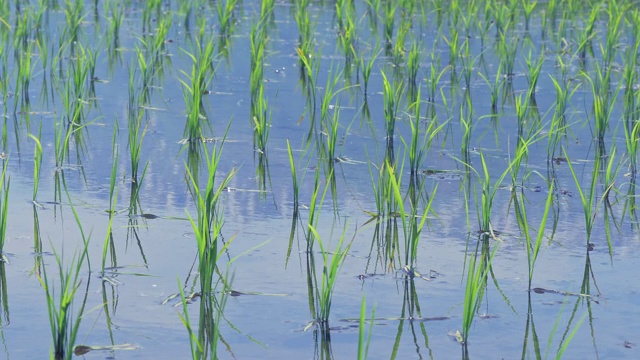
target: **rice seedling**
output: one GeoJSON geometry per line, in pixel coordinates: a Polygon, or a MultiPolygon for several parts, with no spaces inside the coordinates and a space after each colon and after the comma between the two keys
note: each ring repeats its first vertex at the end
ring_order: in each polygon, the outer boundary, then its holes
{"type": "Polygon", "coordinates": [[[212,38],[201,46],[198,42],[195,51],[194,55],[184,50],[183,51],[192,61],[191,73],[181,71],[186,79],[179,79],[183,86],[183,92],[187,110],[187,121],[185,126],[184,135],[188,141],[194,141],[204,137],[202,124],[208,124],[208,119],[204,114],[204,110],[202,107],[202,98],[207,92],[214,73],[214,68],[212,68],[214,47],[212,38]]]}
{"type": "Polygon", "coordinates": [[[141,175],[139,176],[140,159],[142,148],[142,144],[147,131],[148,123],[143,120],[144,112],[137,112],[136,117],[129,117],[127,122],[128,126],[128,145],[130,156],[130,161],[131,181],[138,184],[141,184],[147,170],[149,162],[146,163],[141,175]]]}
{"type": "Polygon", "coordinates": [[[537,60],[532,59],[532,55],[531,51],[526,59],[525,58],[527,69],[527,78],[529,86],[527,93],[528,97],[533,101],[535,101],[536,88],[541,70],[544,62],[544,50],[542,50],[537,60]]]}
{"type": "MultiPolygon", "coordinates": [[[[565,157],[571,174],[575,182],[583,209],[585,222],[586,240],[586,246],[589,244],[599,206],[606,198],[606,194],[610,191],[613,186],[613,183],[609,184],[600,200],[597,203],[597,190],[598,178],[597,174],[600,164],[601,159],[597,156],[595,157],[593,170],[594,172],[587,193],[583,191],[580,180],[569,158],[565,149],[563,149],[565,157]]],[[[610,237],[607,237],[607,244],[609,249],[610,257],[613,258],[613,246],[610,237]]]]}
{"type": "Polygon", "coordinates": [[[420,99],[419,95],[416,94],[417,80],[418,72],[420,64],[421,59],[420,55],[422,51],[417,41],[412,41],[407,61],[407,69],[409,89],[409,93],[414,95],[409,97],[411,102],[414,102],[420,99]]]}
{"type": "Polygon", "coordinates": [[[383,70],[382,72],[383,84],[383,104],[385,117],[386,153],[388,158],[393,160],[394,151],[393,148],[393,141],[398,113],[398,109],[403,95],[404,87],[402,81],[397,82],[392,86],[389,82],[383,70]]]}
{"type": "Polygon", "coordinates": [[[226,38],[230,35],[234,19],[233,18],[233,12],[238,0],[228,0],[224,1],[217,1],[217,10],[218,20],[220,28],[220,38],[226,38]]]}
{"type": "Polygon", "coordinates": [[[33,182],[34,180],[33,189],[32,200],[35,206],[37,199],[37,195],[39,186],[40,174],[40,170],[42,162],[42,146],[40,141],[42,132],[42,124],[41,122],[37,136],[29,134],[30,138],[34,140],[34,163],[33,182]]]}
{"type": "Polygon", "coordinates": [[[525,31],[529,31],[530,26],[530,22],[531,16],[537,4],[538,4],[537,1],[525,0],[521,0],[524,19],[525,19],[525,31]]]}
{"type": "MultiPolygon", "coordinates": [[[[238,170],[233,169],[216,185],[216,176],[221,155],[222,145],[213,147],[211,154],[205,151],[207,171],[206,184],[202,188],[198,179],[194,177],[188,166],[186,168],[190,191],[196,203],[197,214],[195,219],[188,214],[189,220],[195,235],[198,252],[198,265],[201,300],[200,304],[199,329],[196,337],[185,320],[188,316],[185,309],[185,316],[182,320],[189,332],[193,359],[215,358],[219,337],[219,321],[224,304],[225,295],[220,299],[216,299],[215,294],[216,285],[214,279],[215,275],[218,270],[218,262],[221,252],[230,245],[230,241],[219,247],[220,233],[223,223],[223,214],[218,204],[219,198],[238,170]]],[[[183,304],[186,303],[183,292],[183,304]]]]}
{"type": "Polygon", "coordinates": [[[385,47],[386,51],[392,46],[393,40],[393,34],[395,27],[395,14],[399,4],[395,2],[391,2],[387,1],[385,3],[383,15],[385,43],[385,47]]]}
{"type": "Polygon", "coordinates": [[[74,206],[70,204],[75,220],[79,227],[83,245],[80,251],[73,256],[69,265],[65,268],[63,259],[65,254],[59,255],[55,248],[52,249],[57,265],[59,286],[57,289],[44,266],[39,280],[45,292],[51,333],[53,342],[51,352],[51,358],[58,359],[71,359],[79,327],[84,313],[90,282],[90,277],[87,278],[85,289],[81,293],[82,300],[78,304],[75,298],[77,293],[81,288],[82,281],[79,276],[85,265],[90,269],[90,262],[88,252],[90,238],[85,235],[79,218],[74,206]],[[78,311],[74,315],[74,306],[79,306],[78,311]]]}
{"type": "Polygon", "coordinates": [[[258,91],[257,98],[252,100],[252,105],[251,115],[253,122],[253,126],[254,134],[253,143],[255,151],[262,155],[266,154],[269,135],[271,124],[271,114],[269,109],[268,111],[268,103],[264,96],[264,86],[261,86],[258,91]]]}
{"type": "Polygon", "coordinates": [[[65,5],[64,12],[66,20],[65,26],[63,30],[61,38],[67,43],[72,45],[78,41],[78,38],[81,27],[81,24],[85,16],[84,11],[84,0],[65,0],[65,5]]]}
{"type": "Polygon", "coordinates": [[[317,226],[320,213],[327,191],[329,187],[329,181],[320,194],[320,173],[319,169],[315,169],[314,186],[309,205],[309,213],[307,222],[306,241],[306,246],[307,252],[311,252],[315,243],[316,233],[311,230],[317,226]]]}
{"type": "MultiPolygon", "coordinates": [[[[326,249],[317,231],[312,225],[309,225],[309,231],[313,234],[319,245],[322,256],[323,264],[322,276],[319,282],[314,268],[311,269],[313,274],[315,290],[315,301],[316,317],[312,323],[318,324],[322,327],[328,328],[329,318],[332,302],[333,293],[338,274],[347,256],[353,240],[344,246],[344,239],[346,231],[346,226],[336,245],[333,255],[329,260],[329,253],[326,249]]],[[[312,252],[308,254],[312,257],[312,252]]]]}
{"type": "Polygon", "coordinates": [[[108,250],[111,249],[112,266],[116,266],[115,261],[115,253],[112,228],[113,226],[113,218],[116,213],[116,208],[115,210],[118,194],[118,188],[116,187],[118,163],[119,155],[116,141],[117,139],[117,124],[115,122],[112,139],[112,163],[109,186],[109,208],[107,211],[109,215],[109,220],[107,226],[106,234],[103,247],[101,269],[103,278],[105,273],[107,254],[108,250]]]}
{"type": "Polygon", "coordinates": [[[592,111],[594,120],[594,135],[598,141],[603,141],[609,126],[609,122],[612,114],[617,96],[618,95],[622,85],[619,84],[613,94],[609,91],[610,71],[606,68],[602,74],[601,69],[596,63],[595,68],[595,79],[585,74],[586,79],[590,83],[591,93],[593,100],[593,107],[592,111]]]}
{"type": "Polygon", "coordinates": [[[372,70],[377,58],[381,51],[379,47],[379,43],[377,43],[371,53],[371,55],[368,61],[365,61],[364,56],[362,54],[359,61],[360,65],[363,79],[363,91],[366,96],[367,94],[369,81],[372,70]]]}
{"type": "Polygon", "coordinates": [[[463,301],[462,328],[462,335],[463,351],[466,351],[466,347],[475,315],[481,304],[484,295],[488,277],[491,270],[491,265],[494,257],[499,247],[496,242],[492,250],[490,250],[488,239],[486,235],[482,241],[478,241],[474,252],[468,255],[467,266],[467,273],[465,285],[465,293],[463,301]]]}
{"type": "MultiPolygon", "coordinates": [[[[427,219],[427,215],[431,210],[431,206],[437,189],[437,185],[429,196],[429,200],[422,211],[422,216],[418,212],[418,200],[414,197],[410,199],[410,212],[405,211],[404,200],[400,188],[399,176],[396,176],[393,166],[388,162],[385,167],[389,174],[389,178],[394,199],[397,206],[397,212],[402,222],[405,254],[404,263],[412,269],[416,261],[417,257],[418,246],[421,234],[427,219]]],[[[422,193],[422,186],[420,186],[418,191],[422,193]]],[[[393,200],[387,199],[387,203],[393,200]]],[[[402,171],[402,166],[399,170],[402,171]]]]}

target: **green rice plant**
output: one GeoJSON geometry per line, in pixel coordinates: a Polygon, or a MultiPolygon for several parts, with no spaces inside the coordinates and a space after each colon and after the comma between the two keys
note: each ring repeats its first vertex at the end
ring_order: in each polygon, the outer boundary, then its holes
{"type": "Polygon", "coordinates": [[[364,295],[363,295],[361,304],[361,308],[359,320],[358,347],[357,360],[366,360],[368,357],[369,345],[371,341],[371,337],[374,323],[375,319],[376,307],[374,306],[372,310],[371,315],[369,322],[369,326],[368,330],[369,331],[365,330],[366,314],[366,299],[364,295]],[[365,331],[367,331],[366,339],[365,336],[365,331]]]}
{"type": "Polygon", "coordinates": [[[224,250],[230,242],[219,247],[220,235],[223,223],[223,215],[218,203],[220,196],[236,174],[237,170],[233,168],[216,186],[216,176],[221,155],[221,146],[214,146],[210,154],[206,151],[207,178],[203,188],[200,184],[199,179],[195,178],[188,166],[185,167],[187,172],[189,189],[196,204],[197,214],[195,220],[191,215],[187,214],[196,238],[198,253],[198,266],[200,289],[200,319],[197,337],[193,335],[187,322],[185,325],[189,330],[193,357],[196,359],[215,358],[219,337],[219,324],[216,320],[217,313],[223,310],[222,304],[218,304],[215,295],[214,277],[218,270],[218,261],[221,255],[218,249],[224,250]]]}
{"type": "Polygon", "coordinates": [[[513,163],[513,161],[492,185],[491,180],[490,173],[487,166],[484,155],[481,151],[480,156],[480,160],[483,173],[482,177],[474,168],[473,170],[479,177],[481,189],[481,197],[480,206],[476,201],[476,211],[478,215],[479,227],[479,232],[482,234],[487,234],[494,238],[496,238],[491,222],[491,216],[493,205],[493,200],[503,181],[506,176],[511,170],[513,163]]]}
{"type": "Polygon", "coordinates": [[[519,44],[519,38],[508,38],[508,36],[504,34],[501,34],[497,46],[497,50],[500,61],[500,73],[507,77],[509,79],[514,76],[515,62],[517,51],[519,44]]]}
{"type": "Polygon", "coordinates": [[[220,28],[220,37],[224,38],[228,37],[234,21],[233,16],[234,9],[238,1],[239,0],[228,0],[224,1],[217,1],[217,10],[218,20],[220,28]]]}
{"type": "Polygon", "coordinates": [[[267,146],[271,125],[271,114],[269,109],[268,111],[268,103],[264,95],[264,86],[261,86],[257,95],[257,98],[252,101],[251,118],[252,116],[254,135],[253,141],[254,149],[261,154],[266,154],[267,146]]]}
{"type": "Polygon", "coordinates": [[[81,250],[73,256],[69,266],[65,269],[63,262],[64,254],[59,255],[55,248],[52,249],[57,265],[59,285],[58,290],[49,277],[45,266],[43,267],[42,274],[39,280],[45,291],[48,315],[53,343],[50,358],[55,359],[71,359],[80,323],[83,317],[90,283],[90,277],[87,278],[79,308],[74,316],[75,297],[82,284],[80,274],[83,270],[85,263],[90,273],[91,267],[88,251],[91,236],[85,234],[78,214],[72,202],[65,183],[65,190],[75,221],[79,228],[82,244],[81,250]]]}
{"type": "MultiPolygon", "coordinates": [[[[395,204],[397,204],[398,214],[402,222],[405,254],[404,263],[412,269],[417,259],[417,252],[421,234],[427,219],[427,215],[431,210],[431,206],[437,190],[437,185],[429,196],[429,200],[422,211],[422,215],[418,214],[419,209],[417,199],[410,197],[410,211],[405,211],[404,200],[400,188],[400,177],[396,176],[393,166],[389,162],[385,168],[389,173],[389,178],[395,204]]],[[[420,186],[419,192],[422,193],[422,186],[420,186]]],[[[401,166],[400,171],[403,171],[401,166]]],[[[386,200],[391,202],[391,199],[386,200]]]]}
{"type": "Polygon", "coordinates": [[[393,34],[395,27],[395,14],[398,7],[399,3],[391,1],[386,1],[385,3],[383,15],[384,29],[384,33],[386,44],[385,48],[389,48],[393,42],[393,34]]]}
{"type": "MultiPolygon", "coordinates": [[[[415,90],[417,86],[417,77],[421,59],[420,55],[422,50],[417,41],[414,40],[411,44],[407,61],[407,67],[408,81],[410,92],[415,94],[415,90]]],[[[420,97],[415,95],[410,97],[410,101],[414,102],[420,99],[420,97]]]]}
{"type": "Polygon", "coordinates": [[[130,159],[131,181],[138,184],[141,184],[146,172],[149,162],[146,163],[141,175],[139,176],[140,159],[142,148],[142,144],[148,128],[148,122],[143,121],[144,112],[138,112],[136,116],[128,118],[128,146],[130,155],[130,159]]]}
{"type": "Polygon", "coordinates": [[[435,103],[435,99],[437,95],[439,86],[441,85],[441,80],[446,71],[453,68],[449,65],[440,70],[440,57],[436,55],[436,51],[430,51],[430,63],[429,70],[427,76],[427,87],[428,91],[427,96],[427,101],[431,103],[435,103]]]}
{"type": "Polygon", "coordinates": [[[386,150],[388,158],[393,159],[393,141],[398,113],[398,109],[403,95],[404,87],[402,81],[398,81],[391,85],[384,71],[381,71],[383,79],[383,104],[385,119],[386,150]]]}
{"type": "Polygon", "coordinates": [[[56,294],[55,286],[47,274],[46,267],[43,268],[43,276],[40,278],[41,284],[45,290],[51,333],[53,340],[53,346],[51,352],[51,359],[71,359],[80,323],[83,315],[88,293],[89,279],[87,282],[82,301],[80,303],[79,309],[75,315],[73,313],[76,293],[80,288],[82,282],[79,278],[84,264],[87,259],[88,240],[86,240],[84,246],[79,255],[75,253],[68,268],[64,270],[63,261],[54,248],[53,250],[59,273],[59,287],[56,294]]]}
{"type": "Polygon", "coordinates": [[[606,69],[602,72],[600,67],[596,63],[595,68],[595,79],[585,74],[584,75],[591,86],[591,93],[593,100],[594,134],[597,140],[602,141],[604,140],[611,116],[613,112],[617,96],[621,88],[621,84],[618,85],[612,95],[610,91],[609,92],[610,70],[606,69]]]}
{"type": "MultiPolygon", "coordinates": [[[[109,249],[112,249],[111,256],[113,261],[115,261],[115,252],[113,248],[114,243],[113,240],[113,234],[112,230],[113,224],[113,218],[116,213],[116,208],[115,210],[118,195],[117,180],[118,159],[119,159],[118,147],[116,142],[117,138],[118,129],[117,122],[114,125],[112,140],[112,166],[110,175],[109,190],[109,208],[107,211],[109,215],[109,220],[107,226],[106,235],[103,247],[101,269],[103,278],[105,273],[107,253],[109,249]]],[[[112,267],[117,264],[112,263],[112,267]]]]}
{"type": "Polygon", "coordinates": [[[456,69],[457,60],[460,56],[461,44],[458,32],[456,28],[452,28],[448,39],[446,36],[443,40],[447,43],[449,52],[449,61],[448,65],[453,69],[456,69]]]}
{"type": "Polygon", "coordinates": [[[529,31],[530,22],[531,16],[537,4],[537,1],[525,0],[521,0],[523,12],[523,14],[525,21],[525,31],[529,31]]]}
{"type": "Polygon", "coordinates": [[[42,124],[41,122],[37,136],[29,133],[29,137],[34,140],[35,145],[34,146],[34,170],[33,177],[34,181],[32,199],[34,203],[37,201],[37,195],[39,186],[40,174],[40,170],[42,162],[42,146],[40,140],[42,131],[42,124]]]}
{"type": "Polygon", "coordinates": [[[323,268],[320,283],[315,275],[315,269],[312,270],[314,276],[316,311],[316,319],[313,321],[323,327],[328,327],[329,318],[332,302],[333,293],[338,274],[347,256],[353,240],[343,247],[346,230],[346,226],[336,245],[335,249],[332,253],[331,259],[329,259],[329,253],[326,249],[317,231],[311,224],[308,229],[313,233],[314,237],[318,242],[323,261],[323,268]]]}
{"type": "Polygon", "coordinates": [[[183,86],[183,93],[187,110],[187,121],[185,126],[184,135],[188,141],[195,141],[204,137],[202,124],[209,124],[208,118],[205,116],[202,104],[202,96],[208,92],[209,86],[215,71],[212,65],[213,61],[214,48],[212,38],[201,46],[199,41],[196,46],[195,53],[190,53],[185,50],[182,51],[192,60],[191,73],[181,71],[186,79],[179,79],[183,86]]]}
{"type": "Polygon", "coordinates": [[[316,233],[312,230],[317,226],[320,213],[329,185],[328,181],[321,194],[320,177],[320,170],[316,168],[314,180],[314,186],[309,205],[309,213],[307,222],[306,243],[307,252],[311,252],[314,246],[316,237],[316,233]]]}
{"type": "Polygon", "coordinates": [[[370,79],[371,72],[375,63],[377,58],[381,51],[379,47],[379,43],[377,41],[375,46],[371,53],[371,55],[368,61],[364,61],[364,55],[361,55],[359,62],[360,64],[363,80],[363,90],[365,95],[367,95],[369,79],[370,79]]]}
{"type": "Polygon", "coordinates": [[[516,219],[523,235],[525,240],[524,244],[527,252],[528,274],[528,289],[531,290],[532,281],[536,262],[538,255],[544,236],[544,232],[546,224],[553,201],[554,195],[555,197],[553,183],[551,183],[549,187],[548,194],[540,223],[535,239],[532,238],[529,222],[527,215],[525,203],[526,201],[523,194],[519,197],[521,198],[515,197],[516,202],[515,207],[516,219]]]}
{"type": "MultiPolygon", "coordinates": [[[[594,165],[593,169],[594,173],[591,179],[587,194],[583,191],[580,180],[567,154],[566,149],[563,149],[568,166],[577,188],[580,199],[582,204],[585,222],[586,238],[586,245],[588,245],[591,239],[592,230],[596,220],[597,210],[602,202],[607,198],[606,195],[609,192],[613,185],[611,183],[605,190],[605,192],[599,201],[597,201],[597,190],[598,178],[597,173],[600,166],[601,157],[595,156],[594,165]]],[[[613,255],[613,246],[610,237],[607,237],[607,243],[609,250],[611,259],[613,255]]]]}
{"type": "Polygon", "coordinates": [[[624,17],[625,9],[628,5],[624,4],[620,5],[616,2],[607,2],[607,10],[606,12],[608,16],[607,29],[605,36],[605,43],[603,47],[601,43],[601,47],[604,68],[609,68],[615,59],[617,47],[618,47],[621,30],[621,25],[624,17]]]}
{"type": "Polygon", "coordinates": [[[64,12],[66,21],[65,26],[63,30],[61,38],[69,44],[73,44],[78,41],[78,38],[81,27],[83,21],[85,16],[84,11],[84,0],[65,0],[65,5],[64,12]]]}
{"type": "Polygon", "coordinates": [[[462,338],[463,348],[465,351],[472,324],[476,313],[479,309],[484,295],[488,277],[491,271],[491,265],[494,257],[499,247],[496,242],[492,250],[489,249],[489,243],[485,235],[485,239],[477,243],[474,253],[468,255],[467,268],[467,273],[465,285],[465,293],[463,301],[462,328],[462,338]]]}
{"type": "Polygon", "coordinates": [[[629,171],[632,177],[635,178],[637,174],[637,170],[638,164],[637,165],[638,155],[638,143],[640,140],[640,121],[635,121],[631,123],[627,122],[623,125],[624,130],[626,150],[626,153],[629,158],[629,171]]]}
{"type": "Polygon", "coordinates": [[[529,86],[528,87],[527,95],[529,99],[534,100],[535,96],[536,88],[541,70],[544,62],[544,50],[542,50],[537,60],[533,60],[531,51],[529,52],[528,57],[525,59],[527,68],[527,78],[529,86]]]}

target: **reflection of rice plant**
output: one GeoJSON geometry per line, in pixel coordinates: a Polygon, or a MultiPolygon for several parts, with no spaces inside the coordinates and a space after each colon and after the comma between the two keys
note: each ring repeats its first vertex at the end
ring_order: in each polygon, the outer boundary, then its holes
{"type": "Polygon", "coordinates": [[[368,353],[374,322],[376,310],[375,305],[372,311],[368,331],[365,339],[365,332],[366,310],[366,299],[363,295],[359,320],[358,352],[357,359],[360,360],[366,360],[368,357],[368,353]]]}

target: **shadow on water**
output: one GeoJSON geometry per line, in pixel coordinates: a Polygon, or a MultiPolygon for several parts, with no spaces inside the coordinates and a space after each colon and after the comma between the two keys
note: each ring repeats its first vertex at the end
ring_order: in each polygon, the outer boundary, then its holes
{"type": "Polygon", "coordinates": [[[425,323],[422,313],[419,301],[418,294],[414,278],[407,276],[402,280],[403,288],[403,302],[399,318],[400,318],[398,325],[397,331],[390,358],[395,360],[398,356],[398,351],[401,347],[400,343],[404,332],[406,322],[417,356],[421,359],[425,357],[422,353],[423,349],[428,350],[427,358],[434,359],[432,351],[429,344],[429,337],[426,330],[425,323]]]}

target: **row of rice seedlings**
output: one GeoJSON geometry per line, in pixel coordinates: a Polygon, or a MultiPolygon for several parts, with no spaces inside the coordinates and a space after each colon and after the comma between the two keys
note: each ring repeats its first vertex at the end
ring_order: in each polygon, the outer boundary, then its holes
{"type": "Polygon", "coordinates": [[[222,152],[222,145],[212,147],[211,154],[205,151],[207,168],[206,183],[203,187],[199,179],[195,178],[190,168],[186,167],[189,189],[196,204],[197,215],[195,219],[188,214],[195,236],[198,252],[198,267],[200,291],[200,306],[199,321],[197,333],[192,330],[188,316],[187,301],[181,287],[181,293],[185,314],[181,315],[181,319],[188,330],[193,359],[217,358],[217,348],[220,337],[220,322],[230,287],[228,279],[215,278],[219,271],[218,259],[231,242],[220,245],[223,220],[223,214],[218,203],[221,195],[236,173],[236,169],[231,170],[216,186],[216,177],[222,152]],[[216,297],[216,290],[220,284],[223,286],[221,297],[216,297]]]}

